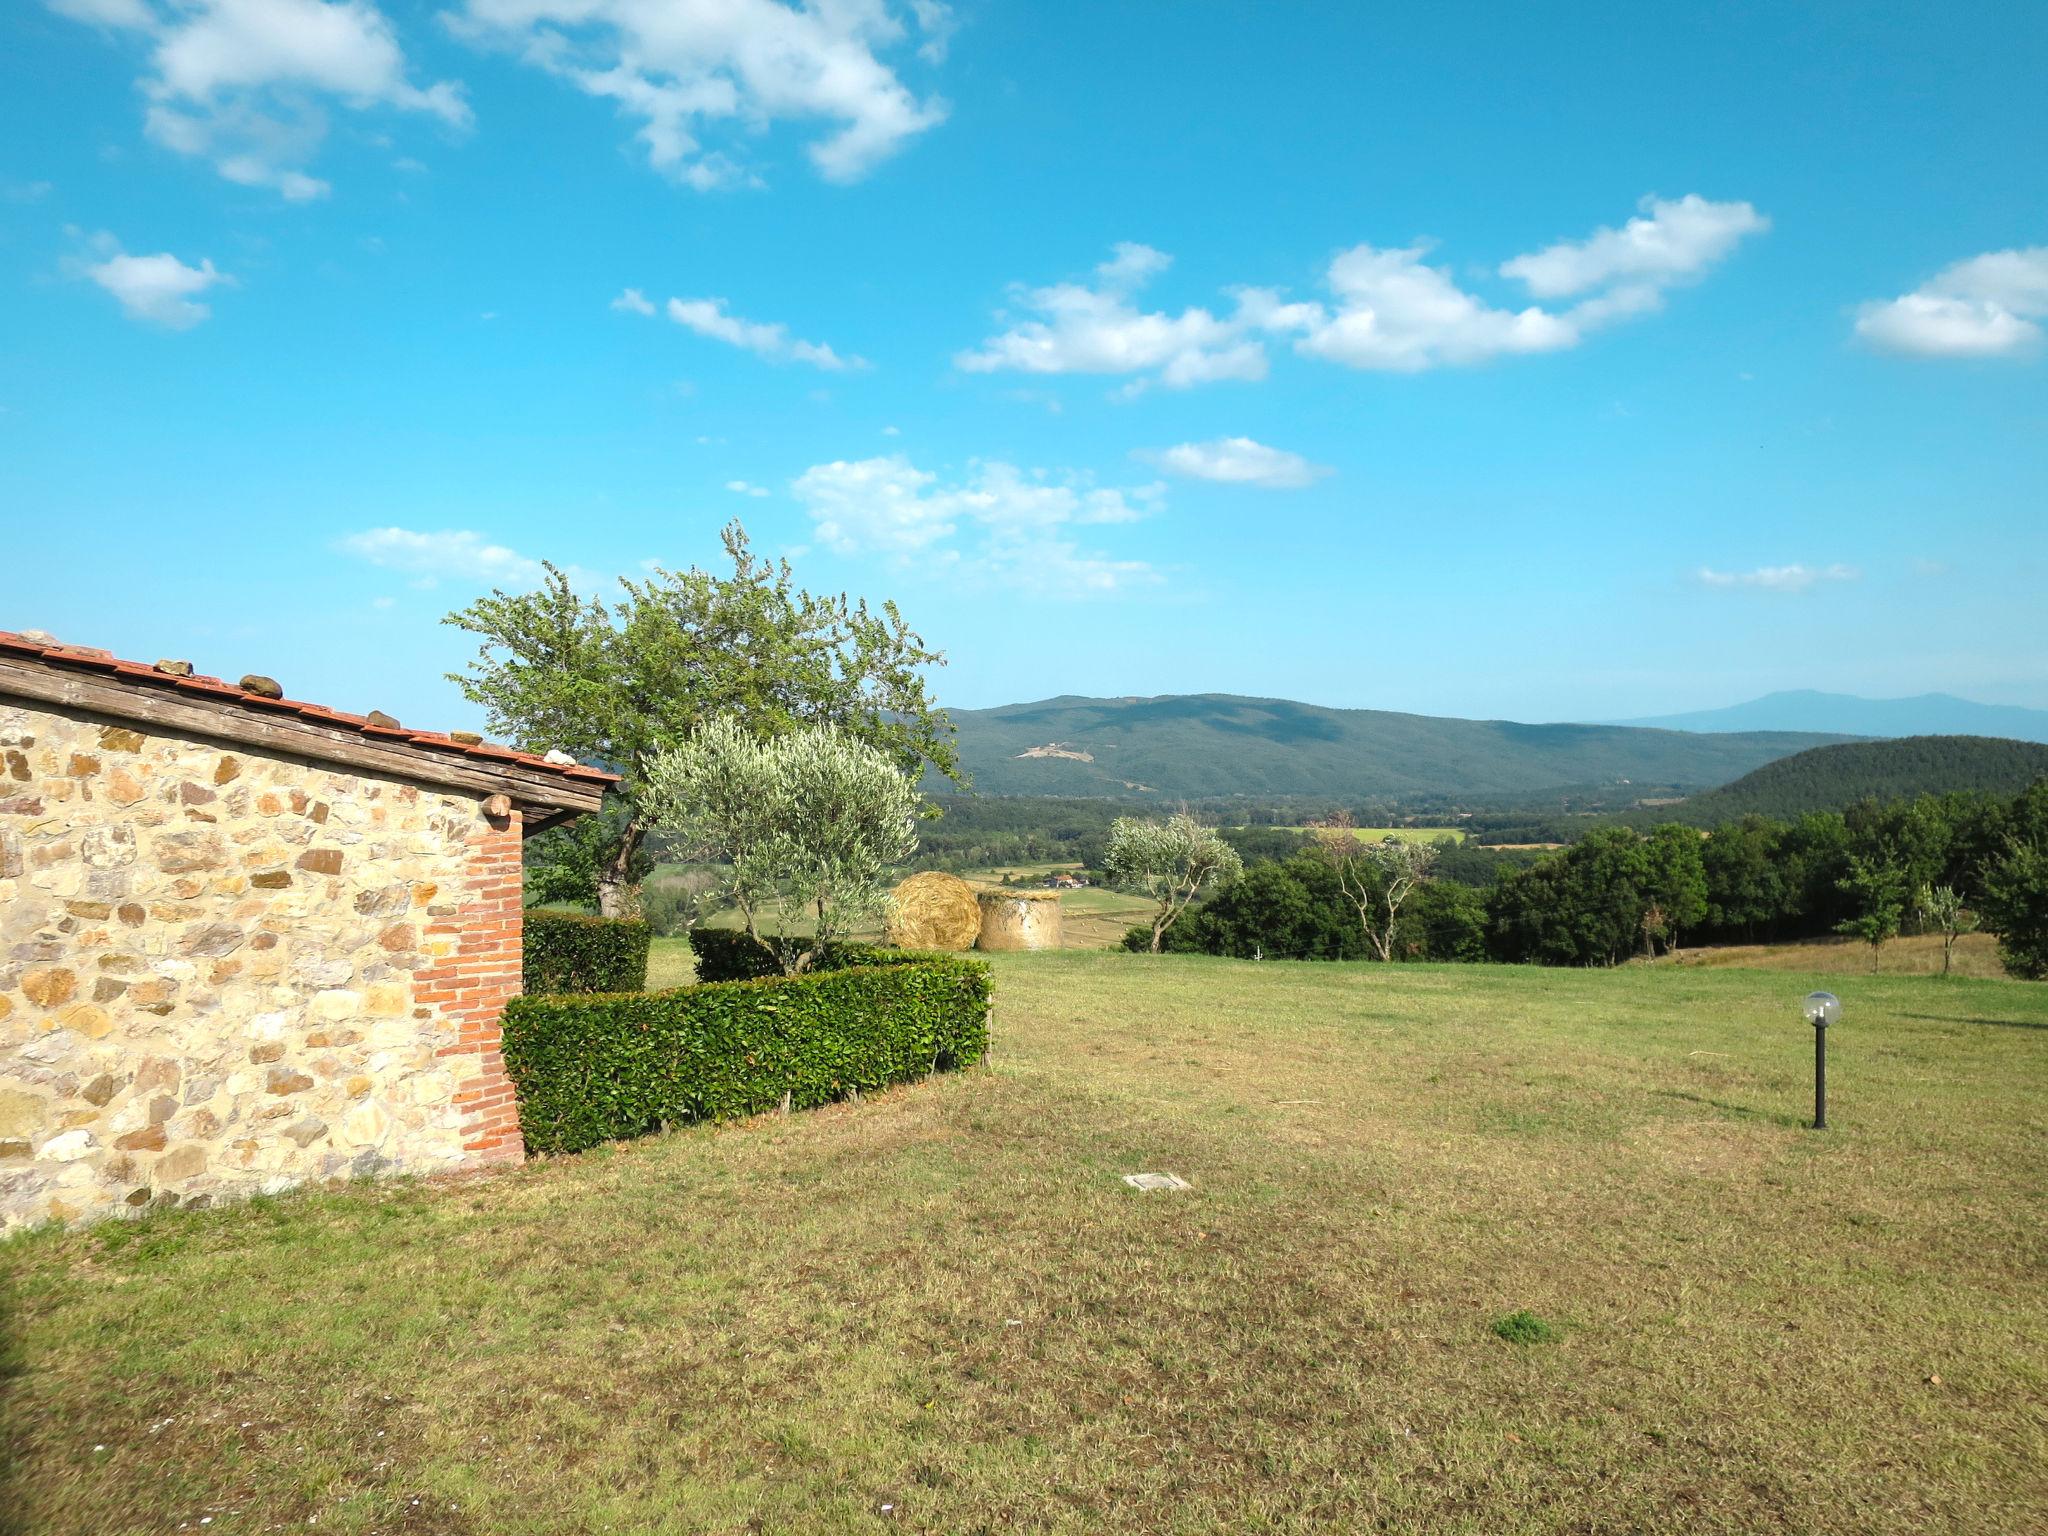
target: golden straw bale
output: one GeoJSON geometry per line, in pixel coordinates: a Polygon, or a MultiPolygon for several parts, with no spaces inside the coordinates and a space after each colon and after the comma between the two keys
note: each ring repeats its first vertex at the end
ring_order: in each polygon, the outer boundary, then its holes
{"type": "Polygon", "coordinates": [[[972,948],[981,932],[981,908],[970,885],[956,876],[934,870],[909,876],[895,888],[893,909],[887,924],[888,941],[904,949],[962,951],[972,948]]]}

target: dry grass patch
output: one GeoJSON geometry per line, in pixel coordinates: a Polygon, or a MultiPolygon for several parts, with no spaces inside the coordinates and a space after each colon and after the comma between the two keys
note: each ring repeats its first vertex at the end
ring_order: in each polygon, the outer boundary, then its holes
{"type": "Polygon", "coordinates": [[[315,1194],[0,1246],[8,1311],[1,1509],[33,1533],[299,1529],[466,1533],[931,1531],[1954,1532],[2040,1529],[2048,1348],[2041,1137],[2048,1128],[2048,988],[1843,976],[1829,1134],[1803,1130],[1811,1040],[1793,1007],[1810,978],[1751,972],[1324,966],[1069,954],[1001,957],[992,1065],[819,1113],[662,1137],[487,1178],[315,1194]],[[1192,1191],[1142,1196],[1119,1181],[1139,1169],[1180,1173],[1192,1191]]]}

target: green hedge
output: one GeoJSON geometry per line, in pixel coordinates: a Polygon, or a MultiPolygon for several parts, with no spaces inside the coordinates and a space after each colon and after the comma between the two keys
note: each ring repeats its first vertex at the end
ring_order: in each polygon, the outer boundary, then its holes
{"type": "Polygon", "coordinates": [[[645,986],[651,931],[645,922],[613,919],[531,909],[524,913],[522,990],[530,994],[637,991],[645,986]]]}
{"type": "MultiPolygon", "coordinates": [[[[688,935],[696,963],[696,980],[701,983],[717,983],[781,975],[781,967],[772,955],[743,930],[697,928],[688,935]]],[[[829,941],[812,967],[813,973],[864,965],[899,963],[902,952],[873,944],[848,941],[829,941]]]]}
{"type": "Polygon", "coordinates": [[[508,1001],[503,1020],[503,1060],[517,1088],[521,1124],[529,1151],[572,1152],[673,1124],[740,1117],[776,1108],[785,1100],[801,1109],[975,1062],[985,1056],[992,979],[985,963],[947,955],[916,955],[887,966],[857,967],[804,976],[701,985],[659,993],[519,997],[508,1001]]]}

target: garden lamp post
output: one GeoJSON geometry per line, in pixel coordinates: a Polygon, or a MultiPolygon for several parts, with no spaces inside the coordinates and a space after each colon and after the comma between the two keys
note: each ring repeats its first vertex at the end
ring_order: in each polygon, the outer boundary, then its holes
{"type": "Polygon", "coordinates": [[[1833,993],[1817,991],[1807,996],[1803,1004],[1804,1017],[1813,1025],[1815,1033],[1815,1108],[1813,1129],[1826,1129],[1826,1073],[1825,1040],[1827,1027],[1840,1017],[1840,1001],[1833,993]]]}

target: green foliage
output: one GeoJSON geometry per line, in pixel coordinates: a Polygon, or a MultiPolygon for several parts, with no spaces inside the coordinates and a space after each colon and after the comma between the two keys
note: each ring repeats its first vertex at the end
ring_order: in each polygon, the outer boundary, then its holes
{"type": "Polygon", "coordinates": [[[653,825],[675,836],[693,855],[714,860],[723,868],[722,893],[744,916],[747,932],[793,976],[810,967],[823,945],[887,904],[879,883],[882,873],[916,849],[917,792],[910,778],[881,751],[828,725],[802,728],[767,740],[756,739],[733,720],[711,720],[689,740],[648,760],[644,778],[645,811],[653,825]]]}
{"type": "Polygon", "coordinates": [[[640,889],[640,914],[657,936],[680,937],[692,931],[697,924],[721,908],[721,880],[716,871],[701,868],[686,868],[664,872],[647,880],[640,889]]]}
{"type": "Polygon", "coordinates": [[[1650,946],[1660,943],[1675,949],[1684,933],[1696,929],[1705,919],[1709,908],[1708,889],[1701,838],[1693,829],[1667,823],[1654,829],[1644,844],[1645,892],[1650,901],[1643,918],[1643,932],[1650,946]]]}
{"type": "Polygon", "coordinates": [[[1860,801],[1888,803],[1926,795],[1962,792],[2009,796],[2048,772],[2048,745],[1976,736],[1920,736],[1892,740],[1824,745],[1777,759],[1717,788],[1630,820],[1675,820],[1699,827],[1719,827],[1754,813],[1788,820],[1810,812],[1846,812],[1860,801]]]}
{"type": "Polygon", "coordinates": [[[1860,939],[1870,946],[1873,972],[1877,969],[1881,946],[1899,934],[1906,909],[1908,887],[1906,869],[1888,857],[1851,855],[1848,872],[1840,880],[1840,888],[1851,901],[1851,914],[1836,925],[1837,931],[1860,939]]]}
{"type": "MultiPolygon", "coordinates": [[[[697,928],[688,935],[695,962],[696,979],[701,983],[715,983],[782,975],[781,967],[774,955],[743,931],[715,928],[697,928]]],[[[904,953],[873,944],[835,939],[823,947],[809,969],[814,973],[857,966],[897,963],[904,953]]]]}
{"type": "Polygon", "coordinates": [[[2010,974],[2028,980],[2048,979],[2048,779],[2035,784],[2013,804],[2010,820],[2011,829],[2005,848],[1984,872],[1980,912],[1985,928],[1998,935],[2001,959],[2010,974]]]}
{"type": "MultiPolygon", "coordinates": [[[[1278,960],[1354,960],[1379,958],[1328,860],[1303,852],[1286,861],[1255,864],[1236,881],[1199,904],[1163,936],[1162,950],[1278,960]]],[[[1431,882],[1419,887],[1399,911],[1390,956],[1396,960],[1485,960],[1486,908],[1482,892],[1450,882],[1431,882]]],[[[1142,924],[1130,930],[1122,943],[1127,950],[1149,951],[1153,930],[1142,924]]]]}
{"type": "Polygon", "coordinates": [[[1916,914],[1943,936],[1943,975],[1951,975],[1955,943],[1960,936],[1976,930],[1979,925],[1979,917],[1965,907],[1961,894],[1950,885],[1935,886],[1923,884],[1916,895],[1914,905],[1916,914]]]}
{"type": "MultiPolygon", "coordinates": [[[[596,908],[600,899],[600,881],[620,850],[634,811],[617,793],[607,795],[603,809],[528,838],[523,847],[524,899],[531,904],[571,903],[596,908]]],[[[653,861],[649,852],[637,839],[623,869],[626,885],[635,887],[644,879],[653,861]]]]}
{"type": "Polygon", "coordinates": [[[1566,965],[1614,965],[1627,958],[1646,942],[1644,920],[1653,902],[1653,873],[1644,840],[1625,828],[1608,828],[1592,833],[1582,842],[1497,885],[1489,898],[1489,943],[1497,959],[1566,965]]]}
{"type": "Polygon", "coordinates": [[[646,922],[534,910],[524,913],[522,985],[526,993],[575,993],[632,991],[644,987],[651,933],[646,922]]]}
{"type": "Polygon", "coordinates": [[[1560,1330],[1537,1315],[1527,1310],[1520,1310],[1495,1320],[1491,1325],[1491,1331],[1499,1338],[1518,1345],[1532,1345],[1552,1342],[1560,1337],[1560,1330]]]}
{"type": "Polygon", "coordinates": [[[572,1152],[684,1122],[735,1119],[779,1107],[806,1108],[979,1061],[985,1055],[992,979],[985,963],[956,957],[905,955],[892,964],[634,994],[519,997],[507,1003],[503,1055],[518,1092],[521,1123],[529,1150],[550,1153],[572,1152]]]}
{"type": "Polygon", "coordinates": [[[723,530],[733,574],[658,571],[646,581],[621,580],[625,600],[611,604],[577,595],[565,573],[550,565],[540,591],[512,596],[497,590],[446,620],[483,640],[469,673],[452,675],[468,699],[487,710],[492,727],[529,751],[558,749],[622,772],[621,796],[627,808],[597,873],[597,891],[603,910],[616,913],[647,827],[637,811],[643,775],[657,753],[678,747],[712,719],[730,719],[756,738],[776,737],[806,724],[830,723],[877,748],[908,773],[928,766],[944,776],[957,772],[951,722],[927,694],[924,669],[945,660],[906,625],[892,603],[872,612],[865,603],[798,590],[788,564],[756,558],[738,522],[723,530]]]}
{"type": "Polygon", "coordinates": [[[1112,826],[1103,867],[1112,883],[1126,890],[1144,894],[1157,904],[1151,927],[1151,951],[1160,952],[1163,938],[1194,898],[1205,889],[1229,884],[1243,871],[1240,855],[1214,832],[1183,811],[1159,822],[1120,817],[1112,826]]]}
{"type": "Polygon", "coordinates": [[[1382,961],[1393,959],[1394,932],[1400,911],[1410,894],[1429,878],[1438,850],[1432,845],[1409,842],[1389,837],[1374,842],[1356,836],[1354,824],[1349,814],[1339,814],[1316,829],[1314,841],[1316,852],[1335,872],[1339,888],[1351,906],[1370,945],[1382,961]]]}

